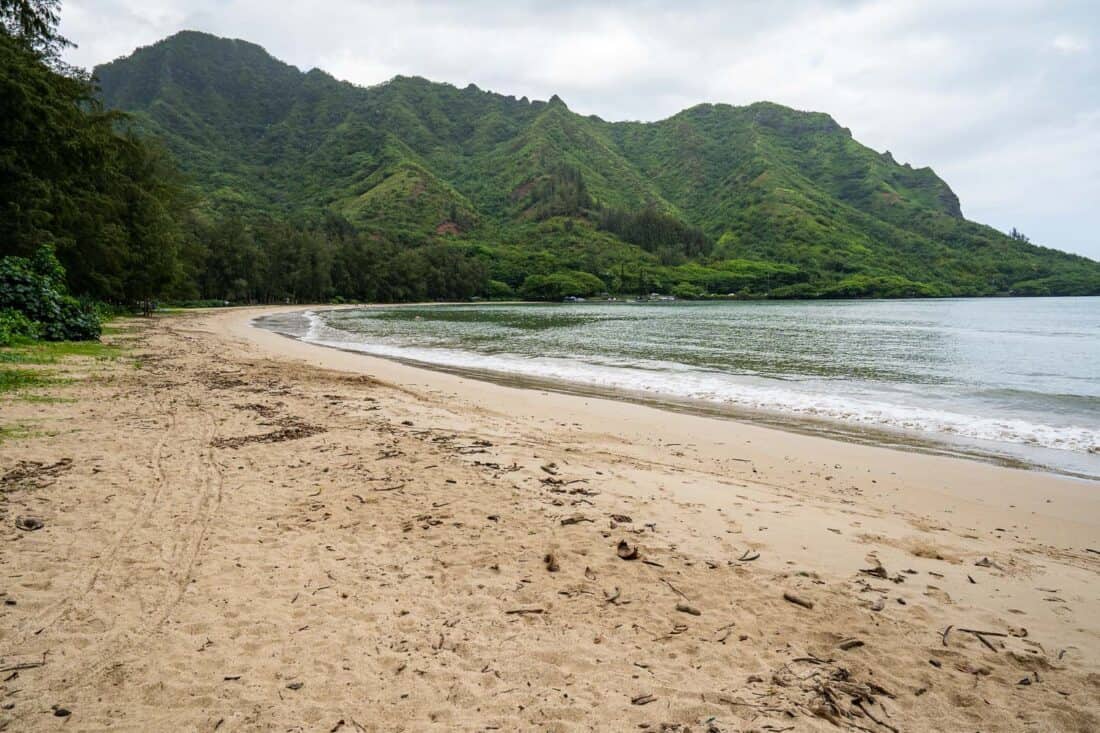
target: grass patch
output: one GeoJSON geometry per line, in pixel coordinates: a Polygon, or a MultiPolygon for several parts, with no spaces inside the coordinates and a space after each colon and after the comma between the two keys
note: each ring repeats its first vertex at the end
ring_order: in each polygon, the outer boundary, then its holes
{"type": "Polygon", "coordinates": [[[35,363],[30,355],[18,349],[5,348],[0,351],[0,363],[16,364],[35,363]]]}
{"type": "Polygon", "coordinates": [[[77,342],[36,342],[0,349],[0,363],[37,364],[53,364],[66,357],[80,357],[106,361],[117,359],[121,353],[121,349],[116,346],[96,341],[81,341],[77,342]]]}
{"type": "Polygon", "coordinates": [[[12,425],[6,426],[0,425],[0,444],[12,440],[24,439],[31,436],[32,432],[23,426],[17,425],[12,425]]]}
{"type": "Polygon", "coordinates": [[[0,445],[7,441],[18,440],[23,440],[42,437],[53,437],[59,434],[57,431],[49,431],[37,430],[25,425],[14,424],[12,425],[0,425],[0,445]]]}
{"type": "Polygon", "coordinates": [[[0,393],[28,389],[45,386],[53,382],[49,375],[41,371],[24,369],[2,368],[0,372],[0,393]]]}

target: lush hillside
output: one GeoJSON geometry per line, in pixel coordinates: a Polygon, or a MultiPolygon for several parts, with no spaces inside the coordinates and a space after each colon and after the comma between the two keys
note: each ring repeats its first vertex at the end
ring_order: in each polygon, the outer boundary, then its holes
{"type": "Polygon", "coordinates": [[[568,282],[546,298],[574,289],[819,297],[1100,293],[1100,263],[1037,246],[964,219],[957,196],[930,168],[914,169],[861,145],[828,115],[795,111],[775,104],[699,105],[658,123],[614,123],[575,114],[556,96],[546,103],[404,77],[370,88],[355,87],[314,69],[306,74],[271,57],[257,45],[184,31],[95,70],[104,104],[132,113],[129,125],[163,140],[199,193],[206,217],[240,217],[247,228],[272,217],[307,222],[338,219],[363,236],[400,250],[447,245],[479,260],[499,293],[525,286],[531,295],[552,276],[568,282]],[[599,277],[581,289],[579,272],[599,277]]]}

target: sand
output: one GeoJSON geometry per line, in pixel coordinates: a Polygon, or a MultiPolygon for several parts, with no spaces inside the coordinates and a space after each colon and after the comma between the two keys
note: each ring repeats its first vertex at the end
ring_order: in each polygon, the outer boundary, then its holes
{"type": "Polygon", "coordinates": [[[313,346],[249,327],[249,319],[273,309],[239,309],[127,322],[115,336],[125,355],[111,362],[74,358],[50,367],[70,381],[0,400],[0,424],[31,426],[32,432],[0,446],[0,730],[313,730],[1088,731],[1100,729],[1100,485],[961,459],[861,445],[622,402],[507,387],[313,346]],[[18,530],[16,520],[40,517],[42,529],[18,530]]]}

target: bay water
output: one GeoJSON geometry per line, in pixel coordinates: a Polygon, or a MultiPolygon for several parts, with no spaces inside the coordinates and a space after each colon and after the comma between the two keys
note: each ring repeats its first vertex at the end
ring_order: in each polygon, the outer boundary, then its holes
{"type": "Polygon", "coordinates": [[[867,441],[964,454],[1100,479],[1100,298],[716,302],[614,302],[384,306],[281,314],[260,319],[257,325],[318,344],[506,382],[647,401],[867,441]]]}

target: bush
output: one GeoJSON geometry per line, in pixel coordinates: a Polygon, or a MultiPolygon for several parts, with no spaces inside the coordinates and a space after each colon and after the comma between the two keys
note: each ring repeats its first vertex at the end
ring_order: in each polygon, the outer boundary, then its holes
{"type": "Polygon", "coordinates": [[[504,299],[514,297],[514,290],[507,283],[496,280],[489,280],[487,288],[487,296],[494,299],[504,299]]]}
{"type": "Polygon", "coordinates": [[[37,324],[18,311],[8,308],[0,309],[0,346],[9,346],[24,340],[33,340],[39,337],[39,328],[37,324]]]}
{"type": "Polygon", "coordinates": [[[0,309],[14,311],[35,325],[36,337],[51,341],[70,340],[98,340],[101,331],[100,320],[94,309],[67,294],[64,281],[64,271],[50,246],[42,246],[31,259],[11,256],[0,258],[0,309]]]}
{"type": "Polygon", "coordinates": [[[705,293],[702,287],[686,282],[682,282],[671,288],[671,294],[680,299],[693,299],[703,297],[705,293]]]}

